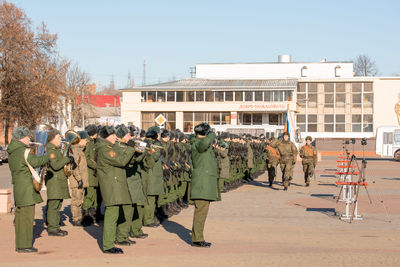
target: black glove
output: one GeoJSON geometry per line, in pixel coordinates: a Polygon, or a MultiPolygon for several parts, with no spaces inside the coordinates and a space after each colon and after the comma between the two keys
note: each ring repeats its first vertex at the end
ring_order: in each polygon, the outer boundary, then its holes
{"type": "Polygon", "coordinates": [[[67,157],[69,158],[71,165],[72,163],[72,169],[78,168],[77,167],[77,165],[74,159],[74,157],[70,156],[67,157]]]}
{"type": "Polygon", "coordinates": [[[127,143],[127,145],[131,147],[135,147],[135,141],[131,139],[131,141],[130,139],[127,143]]]}
{"type": "Polygon", "coordinates": [[[78,180],[78,189],[82,189],[83,187],[83,183],[81,179],[79,182],[78,180]]]}

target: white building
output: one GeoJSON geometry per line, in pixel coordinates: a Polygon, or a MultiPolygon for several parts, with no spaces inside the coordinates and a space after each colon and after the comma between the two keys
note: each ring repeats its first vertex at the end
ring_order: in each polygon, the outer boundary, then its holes
{"type": "Polygon", "coordinates": [[[278,62],[264,63],[196,64],[196,77],[167,83],[124,89],[121,107],[121,119],[123,123],[133,124],[145,129],[154,124],[155,117],[161,113],[168,119],[167,128],[178,128],[186,132],[191,132],[196,124],[206,121],[212,124],[233,124],[254,125],[265,124],[280,125],[284,124],[287,108],[291,111],[304,135],[311,135],[315,137],[373,137],[376,128],[385,125],[397,125],[397,119],[394,109],[400,90],[400,77],[353,77],[353,62],[329,62],[325,60],[318,62],[292,62],[289,56],[279,56],[278,62]]]}

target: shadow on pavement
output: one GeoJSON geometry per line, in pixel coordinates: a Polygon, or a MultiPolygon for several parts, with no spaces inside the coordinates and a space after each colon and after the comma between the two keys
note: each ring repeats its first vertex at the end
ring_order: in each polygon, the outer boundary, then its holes
{"type": "MultiPolygon", "coordinates": [[[[263,181],[262,182],[256,181],[252,181],[247,184],[249,185],[257,186],[259,187],[268,188],[272,190],[275,190],[279,191],[280,189],[274,187],[270,187],[269,184],[269,182],[263,181]]],[[[273,185],[279,185],[279,182],[274,182],[273,185]]]]}
{"type": "Polygon", "coordinates": [[[306,211],[311,212],[318,212],[326,215],[330,217],[333,217],[338,216],[338,215],[335,209],[333,208],[306,208],[306,211]]]}
{"type": "Polygon", "coordinates": [[[83,227],[84,231],[85,231],[91,236],[95,239],[96,239],[99,247],[102,252],[103,245],[102,242],[102,232],[103,234],[102,228],[102,224],[98,225],[100,226],[92,225],[85,227],[83,227]]]}
{"type": "Polygon", "coordinates": [[[179,238],[188,244],[191,245],[191,231],[186,228],[180,224],[173,221],[165,220],[162,224],[163,227],[167,232],[176,234],[179,238]]]}
{"type": "Polygon", "coordinates": [[[33,237],[33,244],[36,240],[36,239],[40,238],[42,233],[45,229],[45,223],[44,219],[36,219],[34,220],[33,237]]]}
{"type": "Polygon", "coordinates": [[[400,178],[382,178],[383,180],[387,180],[400,181],[400,178]]]}

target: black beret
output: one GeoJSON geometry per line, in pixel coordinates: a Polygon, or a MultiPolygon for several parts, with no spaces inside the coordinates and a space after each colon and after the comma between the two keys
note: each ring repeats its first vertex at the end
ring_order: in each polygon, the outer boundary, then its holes
{"type": "Polygon", "coordinates": [[[148,131],[155,131],[156,133],[160,133],[160,128],[157,126],[153,126],[149,128],[148,127],[148,131]]]}
{"type": "Polygon", "coordinates": [[[98,133],[98,127],[96,126],[97,125],[92,124],[88,125],[85,129],[87,132],[89,136],[93,136],[98,133]]]}
{"type": "Polygon", "coordinates": [[[169,133],[170,139],[175,139],[176,137],[176,132],[174,131],[170,131],[169,133]]]}
{"type": "Polygon", "coordinates": [[[308,136],[304,139],[306,140],[310,140],[312,143],[312,137],[310,136],[308,136]]]}
{"type": "Polygon", "coordinates": [[[220,135],[221,138],[224,139],[229,138],[229,133],[226,132],[222,132],[220,135]]]}
{"type": "Polygon", "coordinates": [[[146,138],[150,138],[155,140],[156,139],[158,138],[158,133],[154,130],[148,130],[145,135],[146,138]]]}
{"type": "Polygon", "coordinates": [[[78,133],[81,139],[87,139],[89,136],[87,131],[78,131],[78,133]]]}
{"type": "Polygon", "coordinates": [[[195,133],[201,135],[207,135],[209,132],[211,128],[209,124],[207,123],[202,123],[198,125],[194,128],[195,133]]]}
{"type": "Polygon", "coordinates": [[[123,138],[127,133],[128,135],[129,131],[127,127],[123,124],[119,125],[116,128],[116,134],[118,138],[123,138]]]}
{"type": "Polygon", "coordinates": [[[30,130],[26,127],[25,126],[22,126],[15,128],[12,133],[12,137],[17,140],[19,140],[25,137],[30,135],[31,134],[30,130]]]}
{"type": "Polygon", "coordinates": [[[179,137],[179,141],[181,142],[185,139],[185,135],[181,132],[178,133],[179,137]]]}
{"type": "Polygon", "coordinates": [[[161,137],[164,138],[168,137],[169,135],[170,137],[170,134],[168,130],[167,129],[163,129],[161,133],[161,137]]]}
{"type": "Polygon", "coordinates": [[[106,138],[111,135],[116,133],[115,128],[112,126],[103,126],[100,130],[99,134],[100,136],[101,137],[105,139],[106,138]]]}

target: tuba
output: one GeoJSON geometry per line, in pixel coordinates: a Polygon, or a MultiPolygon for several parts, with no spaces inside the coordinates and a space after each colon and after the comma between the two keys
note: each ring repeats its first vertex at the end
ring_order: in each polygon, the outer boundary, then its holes
{"type": "MultiPolygon", "coordinates": [[[[62,152],[64,156],[69,156],[69,153],[72,145],[78,144],[80,141],[80,137],[78,133],[72,130],[68,130],[65,134],[65,139],[63,142],[63,148],[62,152]]],[[[69,163],[64,166],[64,172],[67,177],[71,175],[72,175],[72,171],[73,167],[71,163],[69,163]]]]}
{"type": "MultiPolygon", "coordinates": [[[[31,152],[38,156],[42,156],[46,154],[46,143],[48,134],[48,130],[52,127],[50,127],[46,125],[42,125],[38,127],[38,129],[33,132],[34,142],[30,142],[30,144],[31,152]]],[[[36,169],[37,176],[35,173],[33,176],[33,181],[34,189],[38,192],[40,192],[44,184],[44,182],[48,167],[48,164],[46,164],[36,169]]]]}

